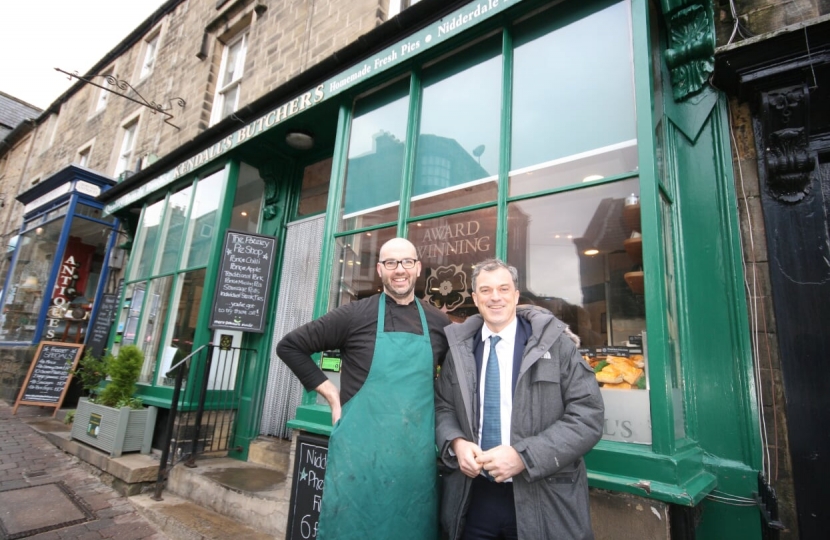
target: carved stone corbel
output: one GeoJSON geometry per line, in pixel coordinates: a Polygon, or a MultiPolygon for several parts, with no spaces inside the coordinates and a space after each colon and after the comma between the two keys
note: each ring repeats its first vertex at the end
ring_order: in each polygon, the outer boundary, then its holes
{"type": "Polygon", "coordinates": [[[666,12],[679,2],[663,1],[664,11],[669,29],[670,42],[665,54],[666,64],[669,68],[674,100],[681,101],[697,93],[706,86],[714,68],[715,37],[713,15],[709,2],[694,3],[670,13],[666,12]]]}
{"type": "Polygon", "coordinates": [[[811,174],[815,167],[816,156],[809,146],[809,90],[804,86],[796,86],[760,93],[761,109],[760,117],[763,122],[763,138],[764,158],[767,174],[767,187],[771,195],[779,200],[790,203],[798,202],[805,197],[809,190],[811,174]]]}

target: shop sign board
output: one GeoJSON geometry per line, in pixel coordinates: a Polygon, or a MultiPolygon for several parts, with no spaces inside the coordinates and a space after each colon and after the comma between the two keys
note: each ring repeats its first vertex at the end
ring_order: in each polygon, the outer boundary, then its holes
{"type": "Polygon", "coordinates": [[[115,315],[118,302],[118,296],[114,294],[102,294],[94,321],[92,321],[88,335],[87,342],[87,349],[92,352],[93,356],[99,357],[103,356],[111,328],[115,322],[115,315]]]}
{"type": "Polygon", "coordinates": [[[72,371],[76,368],[84,345],[44,341],[39,344],[13,409],[14,415],[21,404],[55,408],[53,417],[60,408],[72,377],[72,371]]]}
{"type": "Polygon", "coordinates": [[[295,464],[293,473],[286,540],[304,540],[317,537],[317,530],[324,485],[324,479],[327,463],[328,439],[309,435],[298,435],[295,453],[295,464]]]}
{"type": "Polygon", "coordinates": [[[226,233],[214,297],[213,307],[209,327],[215,329],[221,328],[260,333],[264,332],[265,310],[271,283],[277,241],[275,237],[267,236],[240,231],[228,230],[226,233]]]}
{"type": "Polygon", "coordinates": [[[329,79],[323,83],[289,100],[181,163],[171,170],[115,200],[104,208],[104,215],[111,214],[170,184],[180,177],[208,163],[246,141],[270,129],[300,112],[308,109],[402,63],[429,50],[464,31],[486,20],[519,3],[523,0],[477,0],[466,5],[329,79]]]}

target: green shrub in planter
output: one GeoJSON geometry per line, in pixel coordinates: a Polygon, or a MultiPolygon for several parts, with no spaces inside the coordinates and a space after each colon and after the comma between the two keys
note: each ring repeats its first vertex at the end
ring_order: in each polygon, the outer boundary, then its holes
{"type": "Polygon", "coordinates": [[[87,353],[81,360],[76,374],[84,388],[93,396],[88,399],[80,398],[71,433],[72,438],[106,451],[116,458],[123,452],[136,451],[150,453],[153,432],[157,411],[155,407],[144,408],[140,399],[133,396],[143,363],[144,355],[138,347],[130,345],[121,348],[116,356],[108,355],[99,359],[87,353]],[[108,376],[109,381],[101,391],[101,385],[108,376]]]}
{"type": "Polygon", "coordinates": [[[140,399],[133,396],[143,363],[144,357],[143,353],[136,345],[129,345],[121,348],[117,356],[108,354],[101,358],[97,358],[88,350],[79,363],[79,367],[73,374],[79,378],[84,389],[90,396],[90,402],[116,408],[127,407],[135,409],[142,408],[142,403],[140,399]],[[101,392],[100,385],[108,376],[111,380],[101,392]]]}
{"type": "Polygon", "coordinates": [[[107,359],[106,371],[111,380],[95,401],[103,405],[118,408],[126,406],[133,408],[142,408],[140,399],[133,397],[144,359],[143,352],[133,344],[121,348],[117,356],[110,355],[107,359]]]}

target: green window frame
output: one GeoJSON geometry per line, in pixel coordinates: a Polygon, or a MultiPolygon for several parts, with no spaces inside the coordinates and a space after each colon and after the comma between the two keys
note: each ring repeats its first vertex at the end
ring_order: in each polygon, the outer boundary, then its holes
{"type": "MultiPolygon", "coordinates": [[[[683,337],[683,296],[678,287],[683,269],[676,237],[677,219],[673,191],[666,182],[661,157],[671,153],[662,146],[661,108],[659,76],[652,68],[660,63],[659,50],[652,39],[657,31],[648,0],[623,0],[630,10],[630,35],[632,48],[637,170],[623,171],[592,182],[591,186],[606,186],[635,179],[639,182],[645,282],[646,327],[651,368],[648,372],[652,439],[648,445],[602,440],[587,457],[591,486],[644,495],[671,503],[696,504],[714,486],[715,477],[703,469],[703,454],[696,442],[687,435],[683,411],[686,401],[682,393],[678,340],[683,337]],[[650,486],[646,493],[641,487],[644,481],[650,486]],[[669,328],[669,320],[680,327],[669,328]]],[[[394,227],[398,236],[405,237],[415,222],[490,208],[497,210],[496,256],[509,261],[508,236],[508,204],[583,189],[584,185],[568,184],[530,192],[510,192],[513,52],[514,31],[526,18],[519,12],[514,22],[499,28],[485,26],[463,45],[473,46],[499,33],[502,45],[502,102],[500,124],[498,191],[496,200],[415,216],[409,214],[415,173],[424,73],[430,58],[409,66],[409,107],[397,219],[363,227],[341,226],[341,206],[348,165],[349,130],[355,114],[353,103],[342,103],[339,112],[323,249],[324,254],[315,304],[315,316],[319,317],[333,307],[334,289],[333,277],[338,259],[337,246],[341,239],[394,227]]],[[[553,6],[548,12],[565,20],[577,20],[621,2],[601,1],[553,6]]],[[[453,55],[441,49],[442,57],[434,61],[453,62],[453,55]]],[[[313,393],[306,393],[304,405],[312,405],[317,401],[313,393]]],[[[379,87],[382,81],[373,81],[374,87],[379,87]]]]}
{"type": "Polygon", "coordinates": [[[212,331],[201,325],[192,327],[183,348],[174,355],[165,353],[165,344],[177,337],[175,325],[181,322],[176,311],[183,288],[191,291],[193,276],[201,278],[201,298],[193,307],[187,320],[205,320],[212,305],[214,281],[222,237],[219,233],[229,226],[240,165],[237,161],[229,161],[222,166],[209,169],[179,183],[160,199],[149,201],[143,207],[134,244],[138,249],[128,264],[117,326],[110,348],[115,354],[121,344],[138,343],[146,339],[148,325],[153,325],[154,336],[142,370],[139,392],[146,403],[165,406],[173,389],[160,371],[209,341],[212,331]],[[158,229],[142,226],[148,218],[158,222],[158,229]],[[178,234],[168,234],[171,221],[180,229],[178,234]],[[216,196],[208,199],[199,189],[201,185],[216,196]],[[180,211],[173,220],[174,207],[180,211]],[[151,242],[147,240],[151,234],[157,238],[151,242]],[[172,239],[177,245],[167,245],[172,239]]]}

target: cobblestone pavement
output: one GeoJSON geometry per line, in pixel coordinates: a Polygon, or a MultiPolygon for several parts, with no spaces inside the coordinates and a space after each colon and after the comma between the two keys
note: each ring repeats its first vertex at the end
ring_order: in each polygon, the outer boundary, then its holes
{"type": "MultiPolygon", "coordinates": [[[[25,536],[14,535],[12,530],[6,531],[9,538],[30,538],[40,540],[60,540],[64,539],[89,540],[112,538],[119,540],[166,540],[167,536],[161,533],[149,522],[139,515],[127,498],[120,495],[101,480],[99,470],[58,449],[24,422],[21,418],[51,416],[52,409],[42,409],[38,407],[20,406],[16,416],[11,415],[13,408],[4,401],[0,400],[0,497],[15,498],[22,488],[60,483],[71,492],[62,496],[67,490],[53,489],[64,504],[70,507],[73,512],[77,512],[69,501],[73,495],[82,502],[81,506],[91,514],[89,521],[46,531],[35,529],[36,534],[25,536]]],[[[37,524],[41,514],[45,524],[52,503],[44,500],[44,508],[31,508],[26,519],[37,524]]],[[[0,507],[0,522],[7,524],[23,520],[24,516],[11,516],[0,507]]],[[[0,528],[0,537],[5,537],[3,532],[0,528]]],[[[24,532],[30,528],[20,528],[24,532]]]]}

